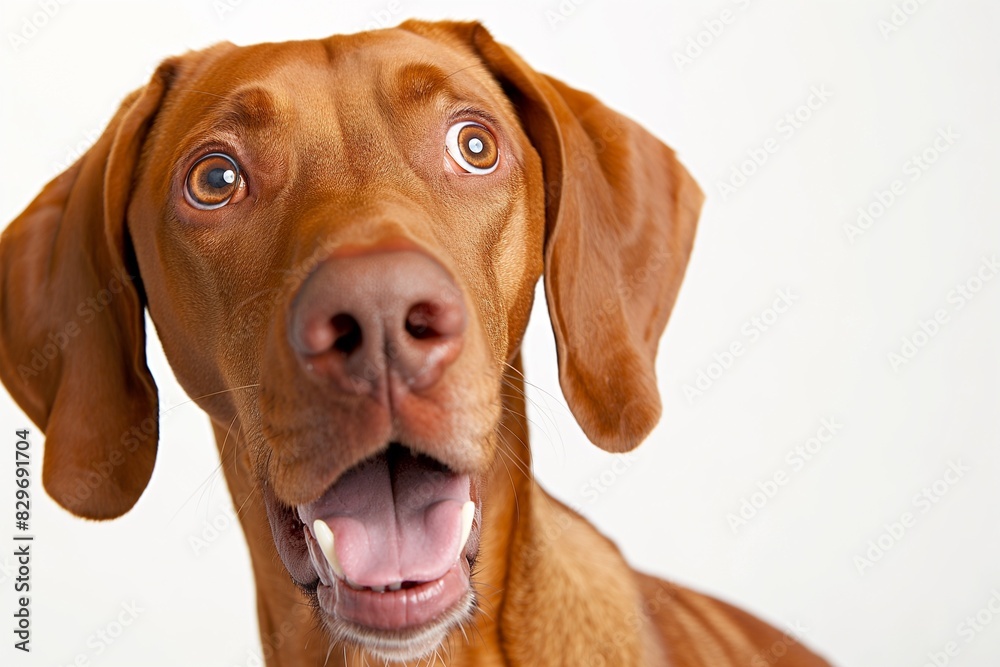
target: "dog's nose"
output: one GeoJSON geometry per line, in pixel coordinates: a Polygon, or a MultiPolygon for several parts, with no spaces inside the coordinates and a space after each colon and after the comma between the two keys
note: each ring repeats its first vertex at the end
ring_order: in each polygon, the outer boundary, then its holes
{"type": "Polygon", "coordinates": [[[323,262],[307,279],[293,303],[289,328],[290,343],[308,373],[331,380],[341,391],[361,394],[378,392],[388,379],[402,381],[410,391],[419,391],[434,385],[459,353],[466,325],[466,313],[460,291],[449,273],[441,264],[422,252],[410,250],[372,250],[331,257],[323,262]]]}

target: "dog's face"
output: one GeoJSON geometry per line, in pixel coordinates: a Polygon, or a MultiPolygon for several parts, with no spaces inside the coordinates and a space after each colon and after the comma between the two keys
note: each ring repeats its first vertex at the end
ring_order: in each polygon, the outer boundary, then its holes
{"type": "Polygon", "coordinates": [[[127,218],[151,315],[182,385],[222,424],[241,423],[254,470],[263,484],[278,550],[299,584],[317,595],[324,618],[337,636],[356,638],[383,630],[403,644],[433,645],[471,606],[470,570],[478,542],[479,481],[495,459],[503,372],[520,340],[541,266],[544,217],[541,165],[506,96],[475,55],[407,31],[395,30],[312,43],[218,49],[197,72],[175,81],[148,136],[127,218]],[[327,523],[336,545],[317,543],[317,521],[327,523]],[[249,388],[209,397],[221,387],[249,388]]]}
{"type": "Polygon", "coordinates": [[[6,323],[0,373],[26,411],[48,431],[45,484],[57,501],[82,516],[114,517],[132,506],[150,476],[155,448],[155,390],[142,359],[141,307],[147,306],[179,382],[223,430],[238,425],[246,463],[265,500],[275,545],[292,579],[316,601],[317,613],[335,638],[359,644],[386,658],[408,659],[429,653],[475,606],[473,571],[482,532],[485,482],[502,463],[504,390],[543,268],[567,399],[589,436],[608,450],[625,450],[640,442],[659,416],[652,361],[689,254],[701,194],[666,146],[592,98],[537,74],[475,24],[408,24],[398,29],[306,42],[238,47],[222,45],[165,62],[147,87],[128,100],[99,144],[61,180],[55,181],[4,236],[4,294],[41,322],[27,331],[6,323]],[[100,318],[44,372],[24,373],[24,355],[59,320],[53,309],[85,295],[116,269],[133,276],[100,318]],[[68,414],[101,400],[91,433],[69,432],[68,414]],[[79,482],[104,461],[113,461],[102,482],[83,494],[79,482]],[[153,445],[126,436],[132,426],[152,420],[153,445]],[[64,257],[56,273],[37,265],[54,251],[64,257]],[[79,383],[94,367],[102,378],[90,394],[79,383]]]}

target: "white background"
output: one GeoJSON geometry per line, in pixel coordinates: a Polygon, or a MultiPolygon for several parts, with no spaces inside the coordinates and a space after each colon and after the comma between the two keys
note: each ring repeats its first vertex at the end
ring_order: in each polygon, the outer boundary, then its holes
{"type": "MultiPolygon", "coordinates": [[[[0,22],[0,225],[16,217],[46,181],[96,136],[127,92],[143,84],[160,58],[227,39],[238,43],[319,37],[410,17],[479,19],[531,63],[635,118],[674,148],[708,194],[695,251],[659,356],[658,375],[664,402],[663,422],[632,458],[617,462],[587,443],[560,396],[545,305],[540,298],[525,343],[536,472],[544,484],[610,534],[636,566],[723,597],[782,626],[798,625],[806,641],[842,666],[922,666],[951,640],[959,650],[951,665],[996,665],[1000,659],[1000,616],[973,632],[964,623],[1000,592],[998,358],[1000,278],[989,282],[959,310],[952,290],[976,275],[984,258],[1000,255],[996,178],[1000,6],[986,0],[926,0],[898,30],[884,36],[878,26],[893,14],[893,0],[726,0],[649,3],[602,0],[552,2],[273,2],[246,0],[224,14],[212,0],[156,2],[69,1],[17,49],[11,42],[44,3],[4,0],[0,22]],[[939,308],[949,321],[903,366],[894,370],[888,358],[939,308]],[[906,189],[864,233],[850,240],[844,228],[898,178],[906,189]],[[770,137],[779,149],[734,193],[724,196],[718,185],[770,137]],[[878,561],[860,571],[855,559],[906,511],[917,519],[878,561]],[[766,481],[782,471],[789,480],[737,531],[726,519],[766,481]],[[825,417],[844,425],[799,471],[785,460],[788,452],[814,435],[825,417]],[[766,313],[779,290],[790,290],[797,301],[755,340],[743,333],[745,323],[766,313]],[[949,127],[958,138],[914,181],[904,165],[949,127]],[[913,498],[944,475],[952,461],[969,469],[927,512],[913,498]],[[833,94],[790,136],[776,124],[806,102],[814,85],[833,94]],[[685,66],[674,59],[724,8],[731,21],[685,66]],[[746,350],[723,372],[709,366],[736,340],[746,350]],[[684,396],[701,370],[718,376],[700,397],[684,396]]],[[[7,665],[254,665],[259,658],[252,580],[242,534],[228,521],[229,504],[207,420],[179,390],[154,337],[148,352],[163,404],[161,452],[151,485],[134,510],[119,521],[96,524],[72,518],[35,488],[32,655],[12,650],[12,547],[0,546],[0,663],[7,665]],[[143,611],[109,646],[97,639],[133,601],[143,611]],[[191,537],[211,542],[196,553],[191,537]],[[214,539],[207,525],[224,526],[214,539]]],[[[0,528],[0,545],[9,544],[13,506],[13,431],[29,424],[5,392],[0,395],[0,528]]],[[[35,433],[36,461],[45,448],[35,433]]]]}

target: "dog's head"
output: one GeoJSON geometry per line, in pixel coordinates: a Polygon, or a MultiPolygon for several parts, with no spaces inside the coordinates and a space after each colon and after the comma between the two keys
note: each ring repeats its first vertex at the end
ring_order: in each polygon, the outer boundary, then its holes
{"type": "Polygon", "coordinates": [[[143,309],[147,307],[179,382],[219,426],[241,428],[246,462],[264,496],[277,550],[294,580],[316,600],[320,615],[334,635],[396,659],[430,652],[475,604],[469,572],[478,552],[485,480],[497,463],[505,383],[526,326],[535,284],[543,271],[564,393],[575,416],[594,443],[613,452],[634,448],[660,416],[653,359],[689,257],[702,194],[668,147],[592,97],[536,72],[477,24],[408,22],[399,28],[317,41],[238,47],[226,44],[167,60],[144,88],[128,97],[102,137],[80,161],[54,180],[5,232],[0,247],[0,287],[3,301],[0,373],[13,396],[47,435],[43,480],[53,498],[78,516],[118,517],[135,503],[151,476],[156,451],[157,397],[144,357],[143,309]]]}

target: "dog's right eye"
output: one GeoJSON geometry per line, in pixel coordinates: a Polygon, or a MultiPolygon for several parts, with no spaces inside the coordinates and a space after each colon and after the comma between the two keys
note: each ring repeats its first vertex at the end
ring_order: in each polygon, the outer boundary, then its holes
{"type": "Polygon", "coordinates": [[[238,165],[234,159],[222,153],[212,153],[201,158],[191,167],[186,180],[185,195],[188,202],[196,208],[204,210],[216,209],[239,200],[245,195],[246,185],[238,165]]]}

